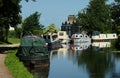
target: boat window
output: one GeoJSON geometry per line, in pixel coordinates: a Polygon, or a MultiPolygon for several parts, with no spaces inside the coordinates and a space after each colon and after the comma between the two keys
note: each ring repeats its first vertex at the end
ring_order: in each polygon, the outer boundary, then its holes
{"type": "Polygon", "coordinates": [[[55,35],[51,37],[53,38],[51,39],[55,40],[57,37],[57,35],[55,35]]]}
{"type": "Polygon", "coordinates": [[[112,36],[115,37],[115,35],[112,36]]]}
{"type": "Polygon", "coordinates": [[[65,35],[61,32],[58,34],[61,36],[65,35]]]}
{"type": "Polygon", "coordinates": [[[78,37],[78,35],[75,36],[78,37]]]}

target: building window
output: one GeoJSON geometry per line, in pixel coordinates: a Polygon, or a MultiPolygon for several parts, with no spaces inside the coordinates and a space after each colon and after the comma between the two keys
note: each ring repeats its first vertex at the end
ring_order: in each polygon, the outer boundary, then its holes
{"type": "Polygon", "coordinates": [[[71,29],[70,25],[69,27],[69,31],[71,29]]]}
{"type": "Polygon", "coordinates": [[[69,31],[69,35],[71,35],[71,31],[69,31]]]}
{"type": "Polygon", "coordinates": [[[66,27],[66,31],[68,29],[67,25],[66,27]]]}

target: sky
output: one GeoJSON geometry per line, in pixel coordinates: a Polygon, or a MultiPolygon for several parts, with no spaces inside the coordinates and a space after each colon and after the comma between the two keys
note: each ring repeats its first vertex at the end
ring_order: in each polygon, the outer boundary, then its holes
{"type": "MultiPolygon", "coordinates": [[[[41,13],[40,20],[40,24],[44,25],[46,27],[50,25],[50,24],[54,24],[59,28],[61,28],[62,22],[66,21],[69,14],[70,15],[77,15],[79,11],[80,12],[83,9],[87,7],[89,3],[89,0],[36,0],[36,2],[34,2],[31,0],[28,1],[30,2],[25,2],[25,0],[22,0],[20,4],[22,6],[21,10],[22,12],[21,14],[23,18],[24,19],[37,11],[37,12],[41,13]]],[[[113,0],[109,0],[109,3],[113,2],[113,0]]]]}

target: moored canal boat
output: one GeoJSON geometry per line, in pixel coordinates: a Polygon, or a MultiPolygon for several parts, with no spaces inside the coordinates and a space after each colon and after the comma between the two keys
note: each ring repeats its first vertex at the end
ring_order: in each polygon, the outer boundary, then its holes
{"type": "Polygon", "coordinates": [[[20,46],[16,55],[21,59],[19,60],[27,61],[31,61],[29,62],[35,64],[36,63],[40,60],[44,60],[49,59],[49,53],[46,47],[46,43],[44,39],[40,37],[31,35],[30,36],[26,36],[21,39],[20,46]]]}
{"type": "Polygon", "coordinates": [[[71,38],[72,42],[75,43],[82,43],[91,42],[91,38],[86,34],[77,33],[79,34],[75,33],[77,34],[73,34],[71,38]]]}
{"type": "Polygon", "coordinates": [[[51,34],[47,34],[43,35],[44,40],[45,39],[47,46],[47,48],[56,49],[54,48],[59,48],[61,45],[60,46],[61,42],[61,41],[58,37],[57,33],[49,33],[51,34]]]}
{"type": "Polygon", "coordinates": [[[57,35],[58,33],[58,39],[61,40],[61,44],[68,44],[70,40],[68,34],[67,36],[67,32],[65,31],[58,31],[57,35]]]}
{"type": "Polygon", "coordinates": [[[97,31],[94,31],[92,35],[92,41],[95,42],[101,42],[105,41],[106,42],[107,41],[114,40],[118,38],[116,33],[110,33],[104,34],[97,31]]]}

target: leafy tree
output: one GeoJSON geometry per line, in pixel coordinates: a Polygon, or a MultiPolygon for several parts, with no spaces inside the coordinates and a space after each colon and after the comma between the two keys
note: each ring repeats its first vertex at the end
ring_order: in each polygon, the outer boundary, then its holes
{"type": "Polygon", "coordinates": [[[110,28],[111,24],[110,15],[109,5],[106,4],[107,0],[90,0],[88,7],[84,9],[84,11],[80,13],[78,13],[77,23],[80,22],[82,22],[78,24],[83,25],[83,28],[89,31],[97,30],[102,32],[106,32],[106,30],[110,30],[111,26],[110,28]]]}
{"type": "Polygon", "coordinates": [[[59,29],[54,25],[56,24],[50,24],[46,29],[44,32],[44,34],[55,33],[59,31],[59,29]]]}
{"type": "Polygon", "coordinates": [[[16,38],[15,30],[10,30],[9,33],[8,37],[11,38],[16,38]]]}
{"type": "Polygon", "coordinates": [[[1,38],[0,36],[0,41],[8,41],[8,34],[9,28],[10,26],[13,27],[17,27],[15,26],[19,23],[21,23],[21,18],[20,13],[21,11],[20,10],[21,6],[19,4],[21,0],[0,0],[0,22],[1,20],[0,25],[0,32],[1,38]]]}
{"type": "Polygon", "coordinates": [[[15,30],[16,36],[17,38],[21,38],[22,34],[22,28],[16,28],[15,30]]]}
{"type": "Polygon", "coordinates": [[[112,30],[113,28],[113,32],[118,32],[116,33],[120,34],[120,0],[115,0],[115,1],[111,6],[111,17],[113,21],[112,20],[113,25],[112,30]]]}
{"type": "Polygon", "coordinates": [[[30,15],[30,16],[26,18],[22,24],[23,32],[23,34],[29,34],[30,32],[34,34],[34,31],[37,30],[43,30],[44,28],[44,26],[39,23],[40,14],[37,12],[34,13],[30,15]]]}
{"type": "MultiPolygon", "coordinates": [[[[22,18],[20,14],[21,12],[21,5],[19,4],[21,0],[0,0],[0,41],[4,41],[8,42],[8,34],[10,26],[16,28],[17,24],[21,23],[21,20],[22,18]]],[[[31,1],[35,1],[37,0],[33,0],[31,1]]],[[[29,0],[25,0],[27,1],[29,0]]]]}
{"type": "Polygon", "coordinates": [[[90,32],[88,31],[92,31],[92,25],[90,28],[89,19],[87,15],[86,10],[87,9],[83,9],[82,11],[78,13],[76,21],[77,22],[76,25],[78,26],[82,26],[82,30],[80,31],[84,30],[90,32]]]}
{"type": "Polygon", "coordinates": [[[116,2],[120,2],[120,0],[113,0],[116,2]]]}

